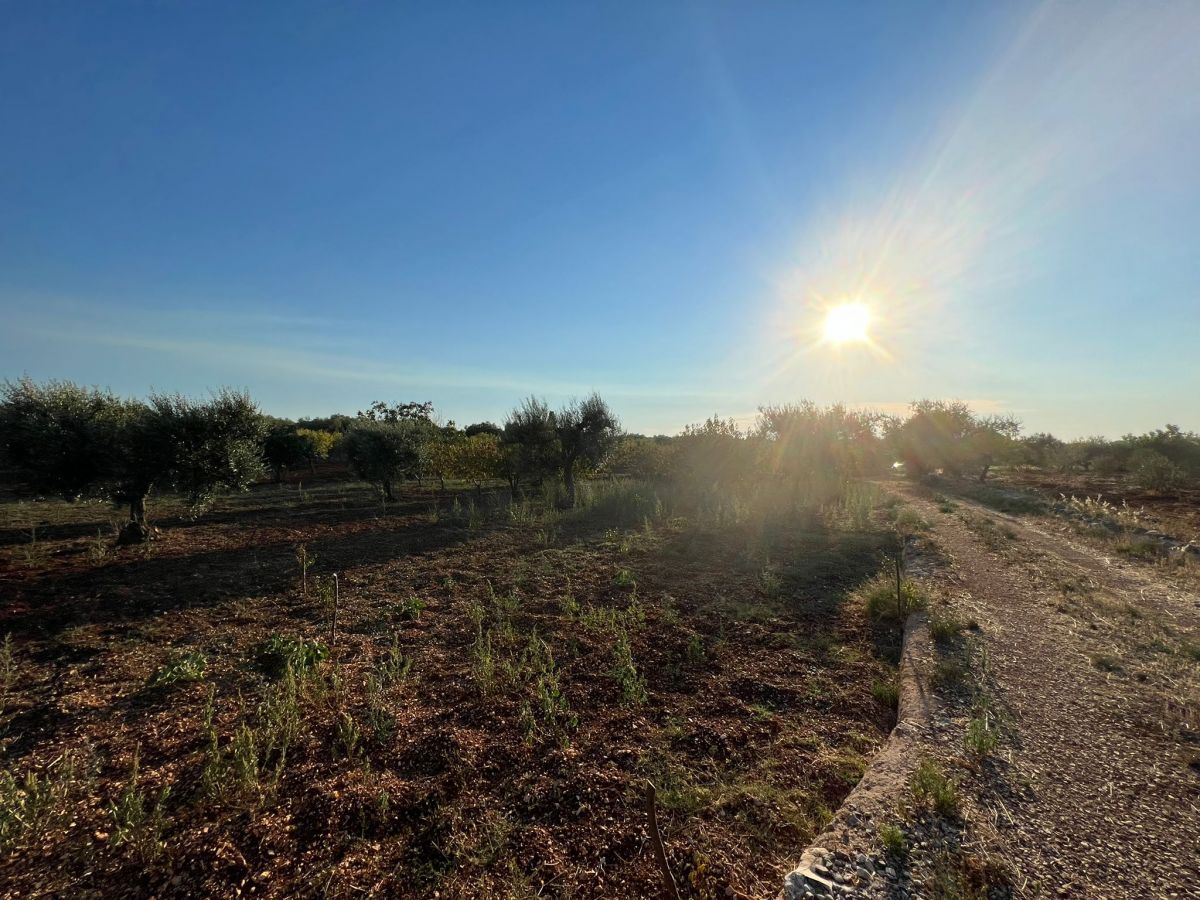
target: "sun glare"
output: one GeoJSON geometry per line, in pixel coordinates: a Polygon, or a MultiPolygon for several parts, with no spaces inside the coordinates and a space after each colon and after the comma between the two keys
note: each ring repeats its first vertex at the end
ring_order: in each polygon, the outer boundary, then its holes
{"type": "Polygon", "coordinates": [[[868,328],[871,317],[869,308],[863,303],[854,302],[835,306],[828,311],[823,326],[823,336],[828,343],[838,344],[856,342],[866,342],[868,338],[868,328]]]}

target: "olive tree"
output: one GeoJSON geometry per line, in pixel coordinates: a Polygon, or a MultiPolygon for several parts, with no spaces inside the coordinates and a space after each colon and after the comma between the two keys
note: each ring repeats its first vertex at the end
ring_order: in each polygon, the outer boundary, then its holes
{"type": "Polygon", "coordinates": [[[72,501],[103,493],[117,469],[118,435],[129,416],[131,406],[109,392],[61,381],[37,384],[27,377],[15,382],[6,382],[0,390],[0,449],[30,490],[39,495],[54,495],[72,501]]]}
{"type": "Polygon", "coordinates": [[[146,502],[153,490],[172,490],[185,496],[194,507],[203,507],[217,492],[246,490],[262,473],[261,445],[266,427],[264,418],[247,393],[224,389],[203,402],[179,395],[155,394],[145,403],[135,404],[119,435],[118,468],[111,492],[112,500],[129,505],[130,521],[122,533],[122,542],[138,542],[150,536],[146,513],[146,502]]]}
{"type": "Polygon", "coordinates": [[[150,536],[146,512],[147,500],[154,490],[175,490],[185,495],[194,506],[200,506],[221,489],[244,489],[262,472],[261,445],[265,427],[263,417],[246,394],[225,390],[202,402],[175,395],[153,395],[148,401],[122,400],[109,393],[64,382],[49,382],[41,386],[26,378],[4,386],[0,401],[0,425],[4,453],[34,492],[58,494],[69,500],[100,496],[128,506],[130,519],[121,533],[121,542],[138,542],[150,536]]]}
{"type": "Polygon", "coordinates": [[[263,457],[273,476],[275,483],[281,483],[285,472],[299,466],[309,460],[309,444],[290,421],[279,419],[272,419],[268,422],[266,434],[263,441],[263,457]]]}
{"type": "Polygon", "coordinates": [[[581,401],[573,401],[561,409],[553,418],[555,430],[558,439],[559,461],[566,493],[566,505],[574,508],[576,501],[576,481],[577,467],[584,465],[594,468],[602,462],[615,443],[620,433],[619,421],[603,399],[596,393],[581,401]]]}
{"type": "Polygon", "coordinates": [[[502,439],[506,452],[505,473],[513,492],[518,491],[522,478],[538,483],[556,471],[558,464],[558,439],[555,415],[544,401],[530,396],[509,414],[504,427],[502,439]]]}
{"type": "Polygon", "coordinates": [[[352,469],[359,477],[378,486],[388,501],[395,500],[393,486],[407,477],[418,477],[422,468],[426,447],[433,436],[429,423],[413,419],[398,419],[394,421],[382,421],[365,418],[358,421],[347,431],[344,442],[347,458],[352,469]]]}

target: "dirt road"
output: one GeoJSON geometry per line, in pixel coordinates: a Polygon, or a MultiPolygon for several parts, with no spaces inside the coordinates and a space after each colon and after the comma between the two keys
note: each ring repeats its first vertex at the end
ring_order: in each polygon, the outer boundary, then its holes
{"type": "MultiPolygon", "coordinates": [[[[972,625],[968,632],[986,669],[984,683],[999,714],[1001,740],[986,763],[964,776],[966,817],[980,823],[1015,876],[1014,893],[1022,898],[1055,896],[1113,898],[1200,897],[1200,569],[1170,569],[1157,562],[1122,559],[1110,546],[1079,537],[1065,523],[1050,517],[1010,517],[957,498],[942,498],[905,486],[901,493],[931,526],[928,535],[935,559],[926,576],[942,611],[972,625]]],[[[960,710],[958,727],[939,732],[932,752],[961,765],[966,713],[960,710]]]]}

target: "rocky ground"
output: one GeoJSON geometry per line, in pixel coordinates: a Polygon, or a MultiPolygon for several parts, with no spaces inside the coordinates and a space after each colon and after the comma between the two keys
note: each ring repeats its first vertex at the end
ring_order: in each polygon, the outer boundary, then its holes
{"type": "Polygon", "coordinates": [[[1200,571],[1189,559],[1121,556],[1121,542],[1079,534],[1078,526],[1053,516],[1008,516],[970,501],[904,486],[903,497],[929,526],[918,539],[915,577],[930,592],[929,629],[911,636],[907,704],[902,696],[899,760],[882,756],[884,775],[864,778],[865,800],[856,794],[785,885],[786,896],[1200,898],[1200,571]]]}

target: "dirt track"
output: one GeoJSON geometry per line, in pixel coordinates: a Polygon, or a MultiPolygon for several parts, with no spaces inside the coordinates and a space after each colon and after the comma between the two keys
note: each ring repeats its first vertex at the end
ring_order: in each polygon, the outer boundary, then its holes
{"type": "MultiPolygon", "coordinates": [[[[1057,519],[1016,519],[955,498],[953,508],[905,487],[905,496],[932,526],[929,537],[942,558],[928,577],[936,593],[959,620],[974,622],[986,655],[989,685],[1006,721],[1004,736],[989,762],[965,779],[967,815],[981,826],[1015,875],[1015,895],[1123,898],[1200,897],[1200,664],[1193,655],[1200,635],[1200,580],[1195,573],[1169,571],[1155,564],[1116,558],[1104,546],[1079,539],[1057,519]]],[[[961,728],[940,733],[933,751],[951,762],[962,757],[961,728]]]]}

